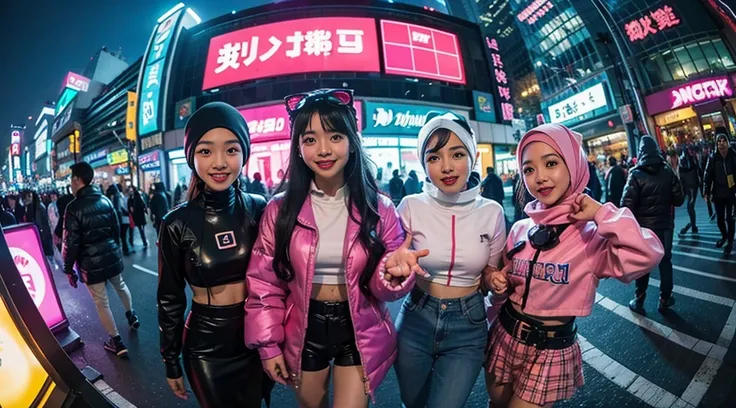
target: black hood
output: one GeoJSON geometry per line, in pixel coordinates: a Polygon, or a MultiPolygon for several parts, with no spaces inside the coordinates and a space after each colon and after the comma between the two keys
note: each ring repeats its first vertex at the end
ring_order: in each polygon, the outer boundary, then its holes
{"type": "Polygon", "coordinates": [[[651,166],[660,167],[658,165],[666,163],[655,140],[649,136],[645,136],[641,139],[638,156],[638,166],[644,167],[651,166]]]}

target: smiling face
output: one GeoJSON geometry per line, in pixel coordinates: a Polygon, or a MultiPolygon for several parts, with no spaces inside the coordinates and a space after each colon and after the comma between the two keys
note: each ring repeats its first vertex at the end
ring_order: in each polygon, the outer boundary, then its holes
{"type": "Polygon", "coordinates": [[[538,200],[547,207],[554,205],[564,198],[566,193],[570,186],[570,173],[564,161],[554,149],[546,143],[540,142],[532,142],[524,148],[522,155],[522,172],[527,190],[538,200]]]}
{"type": "Polygon", "coordinates": [[[341,187],[344,183],[344,169],[348,161],[350,153],[350,144],[347,136],[334,130],[326,130],[323,126],[319,112],[314,112],[309,124],[299,138],[299,148],[303,161],[314,173],[314,180],[318,187],[324,190],[330,186],[341,187]]]}
{"type": "Polygon", "coordinates": [[[230,130],[223,128],[214,128],[205,133],[195,147],[194,164],[196,173],[205,183],[208,189],[212,191],[223,191],[230,187],[239,176],[244,163],[242,148],[237,138],[230,130]]]}
{"type": "Polygon", "coordinates": [[[450,131],[445,129],[440,129],[432,134],[427,142],[424,157],[427,173],[433,185],[437,186],[444,194],[455,194],[464,190],[470,175],[472,161],[469,152],[457,135],[450,131]]]}

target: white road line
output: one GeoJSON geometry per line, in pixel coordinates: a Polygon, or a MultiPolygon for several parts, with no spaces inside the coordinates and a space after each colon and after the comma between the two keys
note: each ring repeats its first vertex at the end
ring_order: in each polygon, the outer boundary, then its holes
{"type": "MultiPolygon", "coordinates": [[[[692,350],[706,356],[712,351],[715,345],[712,343],[686,334],[637,313],[632,312],[628,307],[617,303],[609,298],[602,296],[598,304],[634,324],[675,343],[689,350],[692,350]]],[[[723,356],[719,356],[722,362],[723,356]]],[[[718,355],[712,356],[717,359],[718,355]]]]}
{"type": "Polygon", "coordinates": [[[669,408],[679,407],[686,408],[693,408],[675,395],[656,385],[614,360],[591,344],[582,336],[578,334],[580,346],[583,353],[582,357],[584,361],[608,379],[649,405],[654,407],[669,408]]]}
{"type": "Polygon", "coordinates": [[[684,241],[699,242],[711,244],[715,244],[720,238],[720,234],[718,237],[680,237],[679,236],[677,241],[684,241]]]}
{"type": "MultiPolygon", "coordinates": [[[[710,252],[719,254],[723,254],[723,250],[721,249],[716,249],[706,248],[695,246],[677,243],[673,245],[685,248],[694,249],[700,251],[710,252]]],[[[690,253],[687,254],[690,255],[690,253]]]]}
{"type": "Polygon", "coordinates": [[[730,282],[736,282],[736,278],[727,277],[719,275],[713,274],[708,273],[696,270],[675,265],[673,265],[673,269],[688,273],[706,277],[714,279],[727,281],[730,282]]]}
{"type": "MultiPolygon", "coordinates": [[[[723,305],[728,307],[732,307],[736,304],[736,300],[721,296],[712,294],[681,286],[675,285],[673,288],[673,292],[686,296],[709,302],[723,305]]],[[[660,281],[650,277],[650,285],[660,287],[660,281]]]]}
{"type": "Polygon", "coordinates": [[[694,233],[690,232],[686,234],[677,236],[681,238],[686,237],[696,237],[701,235],[705,235],[707,236],[712,235],[717,237],[721,237],[721,233],[717,230],[702,230],[697,233],[694,233]]]}
{"type": "MultiPolygon", "coordinates": [[[[694,253],[677,251],[673,250],[672,253],[677,255],[681,255],[689,257],[696,258],[713,261],[715,262],[722,263],[736,264],[736,260],[720,258],[711,257],[694,253]]],[[[723,251],[720,252],[723,253],[723,251]]]]}
{"type": "Polygon", "coordinates": [[[158,277],[158,273],[149,269],[144,267],[137,264],[133,264],[132,266],[136,269],[140,270],[141,271],[150,275],[158,277]]]}

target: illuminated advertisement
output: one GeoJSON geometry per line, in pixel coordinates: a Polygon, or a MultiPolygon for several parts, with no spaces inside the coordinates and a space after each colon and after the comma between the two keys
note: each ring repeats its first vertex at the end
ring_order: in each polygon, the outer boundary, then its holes
{"type": "Polygon", "coordinates": [[[554,7],[550,0],[534,0],[531,4],[519,13],[516,17],[519,21],[523,21],[530,25],[534,24],[541,18],[546,15],[548,11],[554,7]]]}
{"type": "Polygon", "coordinates": [[[108,165],[114,165],[124,163],[129,161],[128,151],[124,149],[120,149],[107,154],[107,161],[108,165]]]}
{"type": "Polygon", "coordinates": [[[0,407],[31,407],[38,406],[37,402],[47,399],[56,386],[33,352],[28,346],[19,329],[14,322],[3,299],[0,297],[0,384],[4,384],[0,388],[0,407]]]}
{"type": "Polygon", "coordinates": [[[69,71],[63,83],[63,87],[71,89],[80,92],[87,92],[89,88],[90,81],[91,80],[87,78],[69,71]]]}
{"type": "Polygon", "coordinates": [[[57,102],[55,110],[55,115],[58,116],[74,99],[77,95],[79,91],[69,88],[65,88],[62,92],[57,102]]]}
{"type": "Polygon", "coordinates": [[[388,103],[365,101],[366,111],[366,126],[362,133],[365,135],[410,135],[416,137],[421,127],[425,124],[427,115],[431,112],[446,112],[447,108],[442,108],[423,105],[415,105],[388,103]]]}
{"type": "Polygon", "coordinates": [[[175,108],[175,129],[184,128],[188,119],[196,109],[196,98],[192,97],[177,102],[175,108]]]}
{"type": "Polygon", "coordinates": [[[477,121],[481,121],[494,123],[496,120],[494,106],[494,100],[492,95],[487,93],[482,92],[473,90],[472,92],[473,96],[474,103],[475,115],[477,121]]]}
{"type": "Polygon", "coordinates": [[[168,58],[180,30],[180,21],[185,12],[183,8],[177,7],[174,12],[169,12],[154,29],[140,75],[137,94],[139,98],[137,106],[137,127],[138,135],[141,136],[157,132],[162,129],[161,118],[161,107],[165,105],[165,93],[164,85],[167,79],[168,58]]]}
{"type": "Polygon", "coordinates": [[[202,89],[206,90],[233,83],[268,77],[299,73],[316,72],[380,72],[376,29],[374,20],[369,18],[356,18],[328,17],[293,20],[252,27],[213,37],[210,41],[202,89]]]}
{"type": "Polygon", "coordinates": [[[554,104],[548,107],[548,111],[551,123],[557,123],[564,122],[593,111],[596,109],[606,107],[607,105],[605,92],[603,83],[599,83],[560,102],[554,104]]]}
{"type": "Polygon", "coordinates": [[[11,146],[10,152],[11,156],[19,156],[20,154],[20,144],[18,143],[12,143],[11,146]]]}
{"type": "Polygon", "coordinates": [[[652,94],[645,97],[645,104],[650,115],[654,115],[659,113],[705,101],[727,97],[731,97],[734,93],[727,76],[716,77],[696,80],[680,86],[652,94]]]}
{"type": "Polygon", "coordinates": [[[126,122],[126,139],[130,141],[135,142],[137,138],[136,116],[137,110],[137,96],[136,92],[128,91],[127,94],[126,122]]]}
{"type": "MultiPolygon", "coordinates": [[[[283,103],[278,104],[252,108],[241,109],[240,112],[247,121],[252,142],[273,140],[290,139],[290,133],[289,116],[283,103]]],[[[357,114],[358,128],[360,131],[362,124],[362,103],[359,101],[354,101],[354,105],[357,114]]]]}
{"type": "Polygon", "coordinates": [[[386,74],[392,74],[433,79],[462,84],[466,83],[461,55],[457,36],[447,32],[412,24],[386,20],[381,20],[384,64],[386,74]]]}
{"type": "Polygon", "coordinates": [[[35,142],[35,150],[34,159],[38,159],[43,156],[47,153],[48,127],[48,121],[44,120],[41,125],[36,132],[34,136],[35,142]]]}
{"type": "Polygon", "coordinates": [[[668,28],[677,26],[681,22],[670,6],[666,5],[648,13],[625,24],[624,28],[629,40],[633,42],[639,41],[668,28]]]}
{"type": "Polygon", "coordinates": [[[514,117],[514,108],[511,102],[511,89],[508,76],[505,71],[497,40],[489,37],[485,37],[487,47],[488,47],[491,53],[492,64],[494,68],[494,72],[497,88],[497,94],[501,103],[500,104],[503,121],[511,121],[514,117]]]}
{"type": "Polygon", "coordinates": [[[40,313],[49,328],[52,329],[61,324],[66,320],[62,310],[58,295],[55,288],[53,278],[40,244],[40,237],[34,224],[25,224],[20,226],[5,229],[4,233],[10,250],[11,255],[25,285],[40,313]]]}
{"type": "Polygon", "coordinates": [[[156,150],[149,153],[138,155],[138,162],[139,168],[143,171],[152,171],[159,170],[161,166],[161,158],[163,153],[160,150],[156,150]]]}

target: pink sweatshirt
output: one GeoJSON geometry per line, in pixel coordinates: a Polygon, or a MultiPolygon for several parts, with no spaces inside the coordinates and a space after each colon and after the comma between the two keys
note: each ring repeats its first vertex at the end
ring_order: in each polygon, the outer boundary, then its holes
{"type": "MultiPolygon", "coordinates": [[[[602,206],[596,213],[594,222],[578,222],[569,226],[561,235],[559,245],[548,251],[541,252],[535,265],[529,295],[524,313],[533,316],[547,317],[586,316],[591,313],[597,287],[600,279],[613,278],[628,283],[650,272],[662,259],[664,252],[662,244],[651,230],[640,227],[630,210],[618,208],[609,203],[602,206]]],[[[527,242],[526,247],[514,256],[513,265],[508,274],[509,296],[494,296],[489,315],[491,320],[497,315],[498,309],[508,297],[516,304],[521,306],[525,285],[525,278],[536,250],[527,242]]],[[[510,251],[518,241],[527,241],[527,232],[535,224],[530,218],[514,223],[507,239],[506,250],[510,251]]]]}

